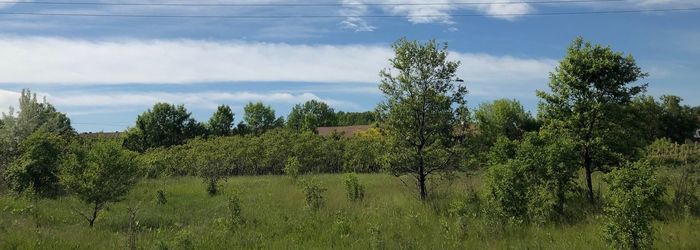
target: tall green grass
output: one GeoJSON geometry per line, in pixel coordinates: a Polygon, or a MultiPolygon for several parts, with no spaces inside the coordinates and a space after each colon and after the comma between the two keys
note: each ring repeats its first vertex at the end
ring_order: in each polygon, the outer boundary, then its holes
{"type": "MultiPolygon", "coordinates": [[[[0,249],[123,249],[127,247],[128,207],[137,207],[138,233],[137,244],[140,249],[237,249],[263,248],[284,249],[563,249],[599,249],[607,247],[600,234],[600,215],[593,213],[575,221],[542,226],[513,226],[499,227],[481,217],[469,217],[458,218],[449,214],[450,204],[456,200],[463,200],[468,189],[472,189],[482,192],[481,176],[464,176],[432,186],[434,198],[425,204],[420,201],[409,179],[404,182],[395,177],[382,174],[358,175],[366,190],[366,197],[362,202],[350,201],[346,195],[342,175],[320,175],[299,177],[316,179],[325,189],[325,207],[316,212],[306,208],[303,193],[294,180],[284,176],[233,177],[222,183],[220,196],[208,197],[201,179],[191,177],[144,180],[122,202],[110,204],[100,215],[92,230],[74,209],[88,210],[88,206],[71,197],[34,202],[6,195],[0,196],[0,249]],[[236,192],[240,198],[244,223],[234,228],[227,225],[228,195],[236,192]],[[161,205],[157,204],[157,190],[164,190],[168,203],[161,205]]],[[[700,221],[696,216],[657,222],[655,247],[666,249],[700,249],[700,221]]]]}

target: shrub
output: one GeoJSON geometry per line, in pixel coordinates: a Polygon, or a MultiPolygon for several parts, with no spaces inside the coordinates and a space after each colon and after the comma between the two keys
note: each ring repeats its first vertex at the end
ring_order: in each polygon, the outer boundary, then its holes
{"type": "Polygon", "coordinates": [[[242,212],[240,199],[238,195],[234,194],[228,198],[228,208],[229,216],[228,220],[229,228],[233,230],[244,223],[244,219],[242,215],[242,212]]]}
{"type": "Polygon", "coordinates": [[[323,207],[325,202],[324,199],[323,194],[327,189],[320,186],[317,182],[311,180],[302,182],[302,187],[305,197],[306,203],[308,208],[315,211],[323,207]]]}
{"type": "Polygon", "coordinates": [[[344,180],[345,185],[348,199],[351,201],[362,201],[364,198],[364,186],[359,183],[359,179],[356,173],[350,173],[345,175],[344,180]]]}
{"type": "Polygon", "coordinates": [[[499,139],[493,148],[500,148],[499,153],[492,153],[490,162],[500,163],[490,168],[487,178],[488,201],[494,208],[489,214],[516,222],[526,222],[545,223],[563,215],[568,196],[576,190],[575,180],[577,165],[575,146],[570,140],[564,137],[557,137],[543,131],[539,133],[527,133],[521,142],[499,139]]]}
{"type": "Polygon", "coordinates": [[[64,153],[62,148],[66,146],[65,140],[59,135],[47,132],[42,129],[32,134],[19,145],[20,155],[9,166],[4,175],[10,189],[17,193],[26,193],[40,197],[54,197],[59,194],[60,187],[59,182],[59,172],[60,160],[64,153]]]}
{"type": "Polygon", "coordinates": [[[674,191],[672,195],[673,207],[676,213],[683,213],[687,212],[700,213],[700,197],[698,197],[698,189],[700,189],[700,179],[697,174],[700,173],[700,144],[676,144],[667,139],[658,139],[647,148],[647,159],[654,163],[666,167],[676,173],[669,178],[670,185],[674,191]]]}
{"type": "Polygon", "coordinates": [[[606,239],[612,247],[620,249],[650,249],[653,244],[653,227],[652,222],[657,214],[662,203],[661,199],[664,193],[664,189],[657,179],[654,168],[649,162],[639,161],[614,170],[605,176],[605,180],[610,186],[605,209],[606,221],[604,228],[604,234],[606,239]]]}
{"type": "Polygon", "coordinates": [[[299,162],[297,157],[290,157],[285,164],[284,171],[285,174],[290,176],[294,179],[298,178],[301,167],[301,165],[299,162]]]}

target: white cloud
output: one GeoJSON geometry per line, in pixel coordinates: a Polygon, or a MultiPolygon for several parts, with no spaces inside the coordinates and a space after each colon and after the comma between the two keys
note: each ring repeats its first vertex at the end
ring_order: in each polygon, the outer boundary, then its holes
{"type": "MultiPolygon", "coordinates": [[[[459,4],[465,2],[458,0],[382,0],[378,1],[360,0],[342,0],[347,7],[339,13],[342,15],[364,15],[368,13],[370,6],[378,6],[378,9],[389,15],[393,15],[406,16],[407,20],[412,23],[441,23],[450,25],[454,23],[451,15],[460,11],[465,11],[469,10],[484,14],[491,17],[500,19],[511,20],[516,19],[518,14],[527,14],[535,11],[528,3],[515,3],[511,0],[497,0],[485,1],[492,4],[459,4]],[[378,5],[363,5],[363,3],[380,4],[378,5]]],[[[348,26],[355,24],[360,24],[374,28],[364,19],[357,17],[352,17],[342,22],[348,26]]]]}
{"type": "Polygon", "coordinates": [[[362,4],[361,0],[342,0],[342,3],[348,6],[340,11],[340,15],[347,16],[351,16],[342,21],[341,24],[344,28],[351,29],[358,32],[369,32],[374,31],[377,27],[370,25],[365,19],[358,17],[351,17],[353,16],[368,15],[368,6],[362,4]]]}
{"type": "Polygon", "coordinates": [[[649,7],[691,7],[696,6],[694,7],[700,6],[700,1],[692,0],[630,0],[630,2],[635,5],[649,7]]]}
{"type": "MultiPolygon", "coordinates": [[[[0,63],[0,83],[29,84],[56,84],[85,85],[139,83],[165,83],[186,84],[206,82],[262,82],[269,81],[335,83],[367,83],[376,84],[379,80],[378,71],[388,66],[388,59],[394,55],[389,47],[366,45],[295,45],[275,43],[218,42],[199,40],[141,40],[95,41],[37,37],[31,38],[16,38],[0,38],[0,55],[4,56],[0,63]]],[[[462,61],[460,76],[466,80],[494,84],[535,79],[544,79],[555,63],[552,59],[525,59],[508,56],[496,56],[484,54],[452,53],[453,59],[462,61]]]]}
{"type": "Polygon", "coordinates": [[[250,102],[261,101],[265,103],[273,103],[294,104],[304,102],[310,100],[316,100],[323,101],[332,105],[347,105],[347,103],[330,99],[323,99],[311,93],[306,93],[294,94],[283,92],[262,93],[256,92],[222,92],[205,91],[201,92],[117,92],[113,93],[91,92],[68,92],[49,94],[46,96],[48,101],[62,107],[70,108],[81,107],[89,107],[93,108],[106,107],[148,107],[158,102],[163,102],[179,104],[184,104],[189,107],[193,107],[214,108],[222,103],[236,103],[243,104],[250,102]]]}
{"type": "Polygon", "coordinates": [[[11,106],[15,108],[16,109],[18,105],[18,100],[20,96],[20,93],[11,91],[4,90],[0,89],[0,113],[8,113],[9,111],[9,107],[11,106]]]}

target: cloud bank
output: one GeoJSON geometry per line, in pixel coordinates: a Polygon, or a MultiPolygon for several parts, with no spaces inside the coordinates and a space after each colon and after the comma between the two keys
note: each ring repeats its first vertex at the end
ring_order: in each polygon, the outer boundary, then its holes
{"type": "MultiPolygon", "coordinates": [[[[108,41],[102,41],[41,37],[0,37],[0,55],[4,56],[0,63],[0,83],[23,84],[51,84],[84,85],[140,83],[151,84],[186,84],[216,82],[273,82],[342,83],[362,83],[375,84],[379,81],[378,72],[388,66],[388,59],[394,55],[390,47],[370,45],[295,45],[280,43],[221,42],[200,40],[138,40],[132,39],[108,41]]],[[[453,52],[451,58],[463,62],[458,75],[469,82],[494,84],[511,82],[516,80],[525,81],[544,78],[557,62],[546,58],[536,59],[453,52]]]]}

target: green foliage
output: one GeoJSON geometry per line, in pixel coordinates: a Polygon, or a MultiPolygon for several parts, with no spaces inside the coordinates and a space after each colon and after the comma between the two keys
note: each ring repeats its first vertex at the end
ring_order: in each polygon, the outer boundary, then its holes
{"type": "Polygon", "coordinates": [[[345,144],[343,156],[343,167],[345,171],[352,172],[379,172],[382,166],[382,158],[384,154],[385,145],[384,138],[377,129],[373,128],[365,132],[358,133],[353,137],[348,139],[345,144]]]}
{"type": "Polygon", "coordinates": [[[298,104],[293,107],[288,117],[287,123],[287,127],[299,131],[308,131],[316,133],[316,128],[328,126],[336,126],[338,122],[337,121],[336,112],[325,103],[314,100],[310,100],[302,104],[298,104]]]}
{"type": "Polygon", "coordinates": [[[276,119],[275,115],[275,111],[269,106],[265,105],[261,102],[254,103],[250,102],[244,108],[244,120],[245,124],[244,129],[258,135],[268,130],[275,128],[281,127],[284,125],[284,121],[281,117],[276,119]]]}
{"type": "Polygon", "coordinates": [[[499,141],[494,148],[502,148],[511,147],[511,152],[504,154],[494,154],[491,161],[498,165],[490,167],[487,179],[487,186],[489,201],[497,217],[512,219],[516,222],[528,222],[545,223],[564,215],[567,199],[575,193],[576,189],[575,181],[577,165],[577,157],[573,141],[567,138],[549,134],[545,131],[538,133],[527,133],[521,142],[511,141],[504,139],[499,141]]]}
{"type": "Polygon", "coordinates": [[[677,143],[683,143],[689,140],[692,140],[696,129],[700,126],[700,120],[691,107],[687,105],[681,105],[682,98],[671,95],[663,95],[658,102],[652,96],[644,96],[639,98],[635,98],[632,104],[632,109],[635,113],[634,119],[644,122],[637,123],[645,133],[641,136],[650,142],[659,138],[668,138],[677,143]]]}
{"type": "Polygon", "coordinates": [[[105,204],[109,202],[116,202],[122,200],[127,193],[131,190],[137,181],[138,171],[136,158],[135,154],[122,148],[118,141],[111,140],[98,140],[82,147],[78,148],[66,157],[65,161],[62,162],[60,179],[61,183],[69,192],[77,197],[84,202],[93,206],[92,214],[88,215],[82,214],[92,227],[99,211],[103,209],[105,204]]]}
{"type": "Polygon", "coordinates": [[[559,65],[550,75],[550,92],[537,91],[537,95],[542,99],[539,109],[540,118],[548,128],[571,137],[578,146],[581,157],[579,165],[585,167],[589,200],[594,203],[593,188],[591,178],[592,172],[606,166],[616,166],[626,157],[635,158],[637,134],[634,130],[635,126],[629,126],[628,107],[632,98],[646,90],[646,85],[636,86],[632,84],[647,76],[636,63],[633,57],[600,45],[594,45],[579,38],[573,41],[559,65]]]}
{"type": "Polygon", "coordinates": [[[284,168],[284,172],[285,174],[291,176],[294,180],[295,178],[296,180],[300,173],[301,165],[296,157],[291,157],[289,158],[288,158],[284,168]]]}
{"type": "Polygon", "coordinates": [[[198,175],[203,179],[206,186],[207,193],[211,196],[217,195],[218,190],[219,181],[226,178],[230,172],[230,164],[233,160],[231,154],[227,152],[222,144],[223,140],[219,138],[210,141],[200,140],[196,140],[192,142],[192,148],[188,155],[191,159],[192,163],[198,168],[198,175]]]}
{"type": "Polygon", "coordinates": [[[242,214],[242,210],[240,198],[237,194],[232,194],[228,199],[228,216],[227,220],[230,230],[234,230],[240,226],[245,222],[244,218],[242,214]]]}
{"type": "Polygon", "coordinates": [[[668,181],[673,191],[672,200],[673,209],[678,213],[693,212],[691,213],[700,214],[700,198],[697,191],[700,190],[700,144],[677,144],[668,139],[658,139],[647,148],[647,159],[654,163],[664,167],[676,173],[669,176],[668,181]]]}
{"type": "Polygon", "coordinates": [[[340,111],[336,113],[337,121],[337,126],[342,126],[365,125],[370,125],[376,121],[376,113],[372,111],[358,112],[348,112],[340,111]]]}
{"type": "Polygon", "coordinates": [[[5,178],[10,189],[17,193],[24,193],[28,192],[39,197],[55,197],[60,193],[59,176],[60,163],[67,145],[66,140],[57,134],[47,132],[42,128],[25,139],[19,146],[18,150],[20,154],[10,165],[5,174],[5,178]]]}
{"type": "Polygon", "coordinates": [[[495,143],[498,137],[503,136],[511,140],[520,139],[525,132],[534,131],[538,130],[538,124],[529,112],[526,112],[521,104],[516,100],[501,99],[488,103],[482,103],[474,113],[476,123],[479,132],[485,144],[489,146],[495,143]]]}
{"type": "Polygon", "coordinates": [[[176,106],[171,104],[163,103],[157,103],[150,109],[137,117],[135,127],[128,130],[124,143],[125,147],[134,151],[143,152],[150,148],[165,147],[182,144],[187,140],[204,134],[205,130],[204,126],[196,121],[186,109],[183,105],[176,106]]]}
{"type": "Polygon", "coordinates": [[[234,119],[234,114],[231,109],[228,105],[221,105],[217,107],[217,111],[213,114],[209,121],[208,126],[209,134],[217,136],[223,136],[230,135],[232,131],[233,127],[234,119]]]}
{"type": "Polygon", "coordinates": [[[361,201],[364,199],[365,193],[365,188],[359,181],[358,175],[354,173],[350,173],[345,175],[344,180],[347,196],[349,200],[354,201],[361,201]]]}
{"type": "Polygon", "coordinates": [[[327,189],[323,187],[316,181],[312,179],[313,180],[305,180],[301,182],[302,191],[303,191],[306,203],[307,208],[312,209],[310,210],[316,211],[320,210],[325,204],[325,200],[323,194],[327,189]]]}
{"type": "Polygon", "coordinates": [[[446,45],[441,48],[434,40],[423,44],[402,39],[393,45],[395,57],[389,61],[397,74],[387,69],[380,72],[381,80],[379,87],[386,99],[378,108],[381,118],[381,127],[388,137],[388,141],[391,145],[388,149],[387,165],[392,173],[398,176],[408,174],[415,177],[421,199],[425,200],[428,195],[426,181],[429,175],[458,169],[460,161],[454,151],[455,145],[459,142],[455,130],[461,128],[458,132],[462,131],[468,117],[465,96],[467,92],[466,87],[454,83],[459,62],[447,61],[448,52],[446,45]]]}
{"type": "MultiPolygon", "coordinates": [[[[65,138],[69,138],[75,136],[75,132],[71,125],[70,120],[65,114],[57,111],[54,106],[44,100],[38,101],[36,95],[27,89],[23,89],[19,99],[19,111],[16,113],[14,108],[10,107],[8,114],[3,113],[0,121],[0,176],[3,176],[5,170],[8,166],[20,153],[20,144],[31,135],[40,130],[58,135],[65,138]]],[[[0,178],[0,187],[3,187],[3,178],[0,178]]]]}
{"type": "Polygon", "coordinates": [[[619,249],[651,249],[654,241],[653,233],[654,231],[652,223],[654,219],[658,214],[662,201],[662,197],[665,191],[658,179],[653,166],[648,161],[639,161],[614,170],[605,176],[605,180],[610,186],[605,209],[606,219],[604,230],[605,237],[612,247],[619,249]]]}

